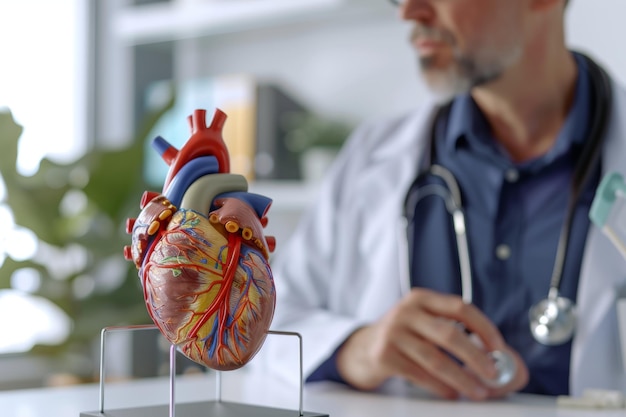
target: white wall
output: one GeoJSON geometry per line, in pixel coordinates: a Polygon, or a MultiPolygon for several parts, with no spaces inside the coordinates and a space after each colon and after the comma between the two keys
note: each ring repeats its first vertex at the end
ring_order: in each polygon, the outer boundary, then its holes
{"type": "Polygon", "coordinates": [[[566,32],[568,44],[576,49],[589,54],[607,67],[609,71],[622,85],[626,86],[626,21],[626,1],[622,0],[570,0],[569,10],[567,12],[567,23],[566,32]]]}

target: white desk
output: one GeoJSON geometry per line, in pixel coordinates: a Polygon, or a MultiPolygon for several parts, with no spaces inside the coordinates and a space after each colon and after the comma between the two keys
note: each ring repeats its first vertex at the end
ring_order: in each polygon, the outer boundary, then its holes
{"type": "MultiPolygon", "coordinates": [[[[326,383],[318,383],[305,386],[304,410],[330,414],[331,417],[412,417],[416,416],[459,417],[498,417],[507,416],[550,417],[625,416],[626,412],[622,410],[585,410],[557,408],[554,399],[538,396],[516,395],[504,400],[475,403],[465,401],[453,402],[424,398],[408,388],[394,394],[378,394],[357,392],[336,384],[326,383]]],[[[98,410],[99,391],[97,383],[71,387],[8,391],[0,392],[0,417],[78,417],[81,412],[98,410]]],[[[298,409],[298,388],[275,380],[269,380],[248,374],[244,371],[223,373],[222,396],[223,401],[234,401],[294,410],[295,417],[298,409]]],[[[105,410],[168,403],[169,395],[168,378],[108,384],[105,391],[105,410]]],[[[177,403],[211,400],[215,398],[215,384],[214,375],[183,376],[178,378],[176,388],[177,403]]],[[[176,417],[191,417],[181,415],[176,417]]]]}

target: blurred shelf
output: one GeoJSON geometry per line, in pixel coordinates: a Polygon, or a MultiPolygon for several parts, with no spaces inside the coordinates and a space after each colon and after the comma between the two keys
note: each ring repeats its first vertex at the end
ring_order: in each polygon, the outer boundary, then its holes
{"type": "Polygon", "coordinates": [[[127,7],[118,10],[112,24],[112,31],[119,40],[128,45],[136,45],[233,33],[298,24],[305,22],[349,16],[369,15],[374,16],[382,9],[389,9],[389,5],[381,0],[207,0],[203,1],[175,0],[170,2],[127,7]]]}
{"type": "Polygon", "coordinates": [[[30,354],[2,354],[0,357],[0,391],[27,388],[37,388],[43,386],[48,376],[53,373],[54,365],[51,359],[30,354]]]}
{"type": "Polygon", "coordinates": [[[313,202],[318,190],[318,184],[313,182],[305,182],[281,180],[279,181],[257,181],[249,183],[249,191],[255,193],[263,195],[273,200],[272,206],[270,212],[283,211],[291,211],[300,212],[307,208],[313,202]]]}

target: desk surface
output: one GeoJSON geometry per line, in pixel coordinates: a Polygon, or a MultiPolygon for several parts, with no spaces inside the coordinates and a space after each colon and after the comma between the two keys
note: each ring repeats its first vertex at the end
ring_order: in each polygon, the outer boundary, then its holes
{"type": "MultiPolygon", "coordinates": [[[[431,415],[438,416],[495,417],[508,416],[549,417],[624,416],[624,410],[585,410],[557,408],[553,398],[539,396],[515,395],[503,400],[475,403],[464,401],[453,402],[426,398],[409,388],[396,389],[393,393],[366,393],[354,391],[340,385],[329,383],[318,383],[306,385],[303,410],[326,413],[333,417],[403,416],[431,415]]],[[[97,410],[99,406],[99,389],[97,383],[70,387],[8,391],[0,392],[0,415],[15,417],[78,417],[81,412],[97,410]]],[[[241,371],[222,373],[222,400],[233,401],[294,410],[294,417],[298,409],[298,388],[276,380],[270,380],[241,371]]],[[[167,404],[169,400],[169,380],[164,378],[106,384],[105,393],[105,410],[120,408],[167,404]]],[[[215,399],[215,377],[211,374],[178,377],[176,387],[177,403],[204,401],[215,399]]]]}

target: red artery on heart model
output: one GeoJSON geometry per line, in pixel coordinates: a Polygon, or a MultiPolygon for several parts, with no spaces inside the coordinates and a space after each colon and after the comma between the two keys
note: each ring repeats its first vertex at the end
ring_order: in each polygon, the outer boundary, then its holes
{"type": "Polygon", "coordinates": [[[140,204],[141,211],[136,219],[128,219],[126,230],[131,236],[131,245],[124,248],[125,259],[133,261],[138,269],[148,312],[163,335],[191,360],[217,370],[236,370],[249,362],[263,345],[272,320],[275,304],[275,288],[268,257],[275,247],[275,238],[263,234],[271,199],[247,192],[247,182],[243,176],[230,173],[229,155],[221,131],[227,116],[217,109],[212,122],[207,128],[205,110],[196,110],[189,120],[192,135],[181,149],[177,150],[159,136],[152,143],[170,167],[161,193],[145,191],[140,204]]]}

